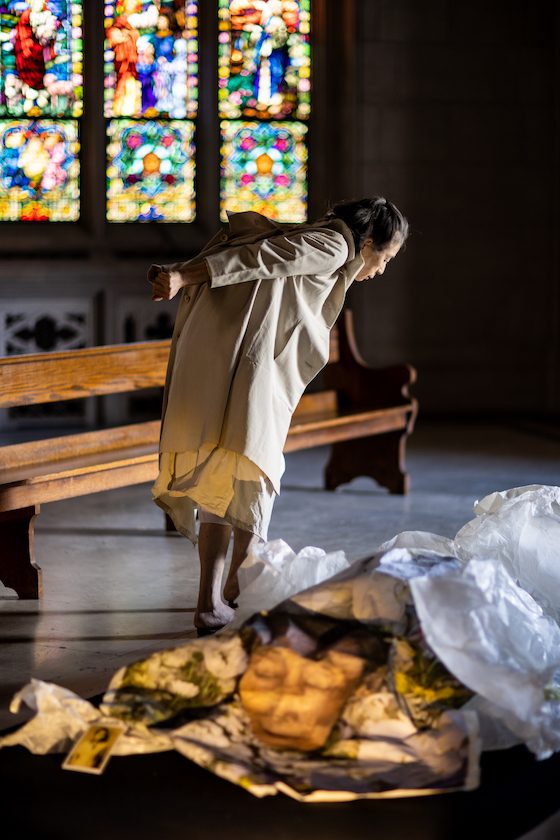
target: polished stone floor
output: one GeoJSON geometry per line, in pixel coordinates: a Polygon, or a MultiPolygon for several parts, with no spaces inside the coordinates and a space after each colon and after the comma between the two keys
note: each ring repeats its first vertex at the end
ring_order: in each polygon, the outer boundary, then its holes
{"type": "MultiPolygon", "coordinates": [[[[44,574],[44,597],[41,602],[17,600],[10,590],[0,589],[0,730],[24,719],[7,712],[12,694],[32,677],[59,683],[86,697],[102,692],[115,669],[151,650],[171,646],[193,635],[192,622],[197,582],[196,550],[181,536],[164,534],[161,512],[152,504],[148,484],[45,505],[37,521],[36,555],[44,574]]],[[[370,554],[381,542],[403,530],[418,529],[451,536],[472,517],[473,502],[491,491],[534,483],[560,484],[560,430],[519,425],[419,424],[409,444],[408,464],[413,486],[408,497],[391,496],[369,479],[359,479],[331,494],[320,489],[326,448],[288,455],[282,494],[276,503],[269,538],[282,538],[297,550],[306,545],[316,545],[328,550],[343,549],[352,560],[370,554]]],[[[556,834],[534,833],[534,840],[560,836],[560,825],[556,834]]]]}

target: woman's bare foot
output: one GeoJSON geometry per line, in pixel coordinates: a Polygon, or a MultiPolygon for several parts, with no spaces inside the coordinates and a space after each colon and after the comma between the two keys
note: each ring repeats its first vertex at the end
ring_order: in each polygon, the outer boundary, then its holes
{"type": "Polygon", "coordinates": [[[194,626],[198,629],[213,629],[217,630],[231,622],[235,614],[234,610],[222,602],[209,611],[196,611],[194,618],[194,626]]]}
{"type": "Polygon", "coordinates": [[[240,590],[237,571],[245,560],[253,546],[258,545],[260,541],[259,537],[251,532],[235,527],[233,528],[234,540],[232,558],[229,570],[223,591],[223,598],[232,606],[239,596],[240,590]]]}
{"type": "Polygon", "coordinates": [[[229,576],[224,586],[223,595],[226,602],[231,605],[235,602],[239,595],[240,591],[237,574],[235,573],[231,576],[229,576]]]}
{"type": "Polygon", "coordinates": [[[217,630],[232,621],[234,614],[233,610],[223,602],[220,593],[225,562],[232,530],[231,526],[214,523],[201,523],[198,543],[201,572],[198,599],[194,619],[195,628],[199,630],[217,630]]]}

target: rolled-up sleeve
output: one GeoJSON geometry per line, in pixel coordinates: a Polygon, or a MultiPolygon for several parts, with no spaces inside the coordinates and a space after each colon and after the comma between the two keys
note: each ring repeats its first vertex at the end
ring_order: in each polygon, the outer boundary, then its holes
{"type": "Polygon", "coordinates": [[[216,288],[259,279],[271,279],[296,275],[311,275],[333,273],[347,261],[349,256],[348,244],[342,234],[327,228],[313,230],[298,231],[284,235],[275,235],[264,239],[256,243],[229,247],[205,257],[212,288],[216,288]]]}

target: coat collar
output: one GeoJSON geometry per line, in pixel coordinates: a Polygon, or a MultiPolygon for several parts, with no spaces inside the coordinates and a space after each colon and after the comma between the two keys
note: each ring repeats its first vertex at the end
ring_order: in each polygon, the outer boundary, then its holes
{"type": "Polygon", "coordinates": [[[281,230],[280,226],[258,212],[252,211],[246,211],[236,212],[226,211],[229,227],[229,231],[231,235],[242,234],[249,235],[252,233],[264,233],[281,230]]]}
{"type": "Polygon", "coordinates": [[[340,219],[332,218],[320,220],[317,224],[329,227],[336,230],[343,235],[346,240],[348,248],[348,258],[342,269],[344,280],[344,288],[347,290],[365,263],[360,251],[356,251],[354,237],[349,227],[340,219]]]}

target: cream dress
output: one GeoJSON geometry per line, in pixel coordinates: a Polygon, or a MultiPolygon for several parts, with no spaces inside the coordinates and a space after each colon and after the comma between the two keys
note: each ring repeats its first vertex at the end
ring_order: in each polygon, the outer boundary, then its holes
{"type": "Polygon", "coordinates": [[[161,452],[160,472],[152,490],[154,501],[169,514],[178,531],[196,543],[195,510],[199,509],[225,520],[234,526],[251,532],[266,541],[269,523],[276,494],[267,476],[247,457],[213,444],[203,444],[199,451],[175,452],[161,452]]]}

